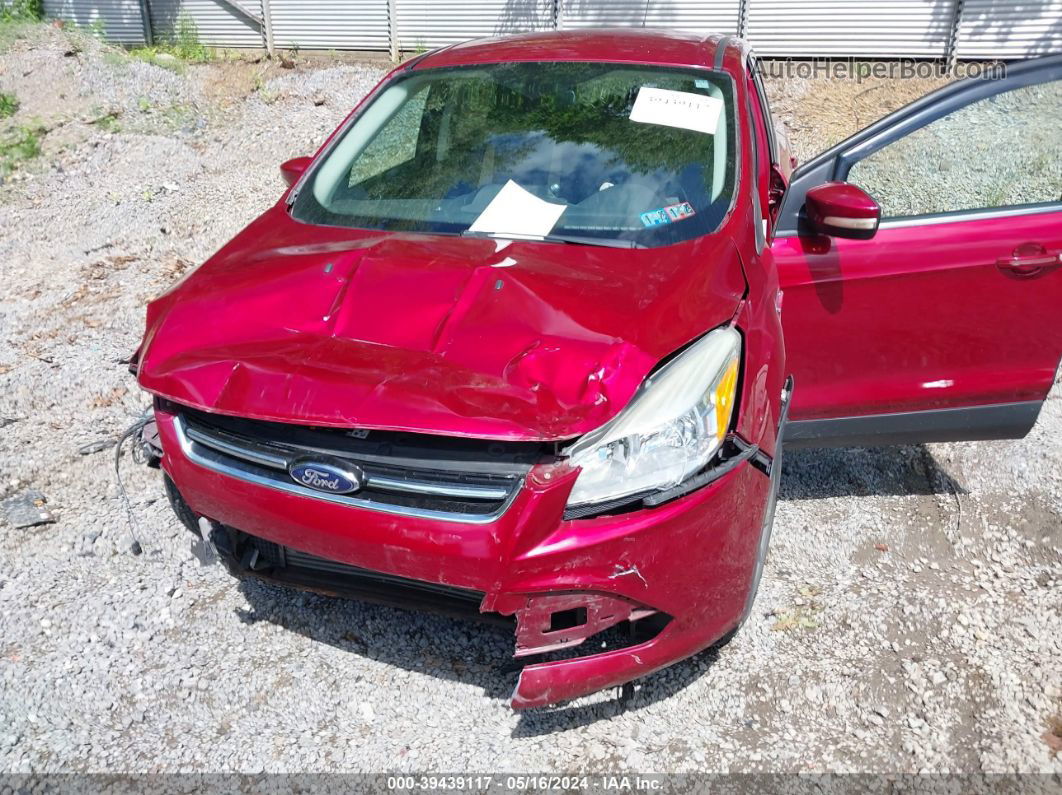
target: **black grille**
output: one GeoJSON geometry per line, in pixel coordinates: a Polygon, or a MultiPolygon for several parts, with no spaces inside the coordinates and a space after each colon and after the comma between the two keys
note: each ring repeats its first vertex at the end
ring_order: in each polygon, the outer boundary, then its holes
{"type": "Polygon", "coordinates": [[[401,513],[437,515],[458,520],[489,520],[498,516],[512,501],[531,465],[546,458],[552,450],[538,443],[505,442],[380,431],[356,431],[311,427],[227,417],[183,408],[177,421],[186,453],[200,464],[236,477],[307,496],[369,508],[401,513]],[[318,455],[357,465],[365,474],[365,483],[356,493],[341,496],[315,491],[294,482],[286,471],[293,460],[318,455]]]}
{"type": "Polygon", "coordinates": [[[495,613],[481,613],[479,608],[485,593],[469,589],[417,580],[366,569],[322,558],[243,533],[233,528],[223,528],[211,536],[230,571],[239,576],[251,576],[279,584],[322,593],[414,609],[511,626],[513,620],[495,613]]]}

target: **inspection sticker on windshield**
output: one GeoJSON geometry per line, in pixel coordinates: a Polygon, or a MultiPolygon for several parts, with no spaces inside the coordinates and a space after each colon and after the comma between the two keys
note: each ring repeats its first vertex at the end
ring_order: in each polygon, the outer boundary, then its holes
{"type": "Polygon", "coordinates": [[[682,202],[677,204],[640,214],[640,218],[644,226],[649,227],[676,222],[692,216],[696,213],[691,204],[687,202],[682,202]]]}
{"type": "Polygon", "coordinates": [[[694,93],[641,86],[629,116],[632,121],[691,130],[714,135],[716,131],[723,106],[723,101],[714,97],[694,93]]]}

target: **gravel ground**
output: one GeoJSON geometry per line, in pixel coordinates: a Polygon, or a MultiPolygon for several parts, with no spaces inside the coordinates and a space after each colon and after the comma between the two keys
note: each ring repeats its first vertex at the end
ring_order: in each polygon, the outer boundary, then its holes
{"type": "MultiPolygon", "coordinates": [[[[491,628],[232,581],[218,566],[202,568],[189,552],[189,536],[168,511],[158,474],[124,460],[123,470],[145,555],[129,554],[129,526],[113,473],[113,449],[81,455],[79,447],[117,436],[147,405],[120,361],[133,350],[141,333],[144,304],[274,201],[281,189],[276,164],[311,150],[383,72],[379,65],[302,65],[281,74],[259,64],[214,64],[173,72],[127,59],[83,38],[70,56],[70,36],[43,27],[0,56],[0,87],[24,101],[15,121],[39,117],[48,128],[43,154],[0,187],[0,254],[5,270],[0,317],[0,498],[39,488],[58,522],[29,529],[0,527],[0,771],[76,771],[533,770],[1061,772],[1062,630],[1062,404],[1057,387],[1032,434],[1025,441],[791,453],[786,461],[773,550],[752,619],[729,646],[673,667],[641,683],[626,707],[608,692],[559,709],[519,714],[509,711],[511,637],[491,628]]],[[[822,120],[799,122],[800,96],[820,96],[828,84],[774,84],[777,105],[797,138],[822,120]]]]}

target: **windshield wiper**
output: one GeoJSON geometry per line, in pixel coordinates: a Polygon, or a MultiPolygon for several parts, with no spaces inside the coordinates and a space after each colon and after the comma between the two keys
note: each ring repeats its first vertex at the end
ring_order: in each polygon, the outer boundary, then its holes
{"type": "Polygon", "coordinates": [[[467,230],[461,233],[461,237],[470,237],[500,239],[519,241],[557,243],[628,249],[645,248],[645,246],[633,240],[610,238],[600,238],[588,236],[550,234],[544,235],[507,234],[503,233],[467,230]]]}

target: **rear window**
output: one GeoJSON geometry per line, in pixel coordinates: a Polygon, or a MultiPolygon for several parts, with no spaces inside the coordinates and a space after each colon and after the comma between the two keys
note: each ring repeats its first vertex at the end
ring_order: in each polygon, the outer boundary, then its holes
{"type": "Polygon", "coordinates": [[[732,82],[726,74],[707,70],[681,70],[601,63],[511,63],[408,73],[387,86],[350,126],[308,177],[291,207],[294,218],[308,223],[396,231],[524,237],[566,236],[656,246],[688,240],[716,230],[730,205],[736,179],[732,82]]]}

